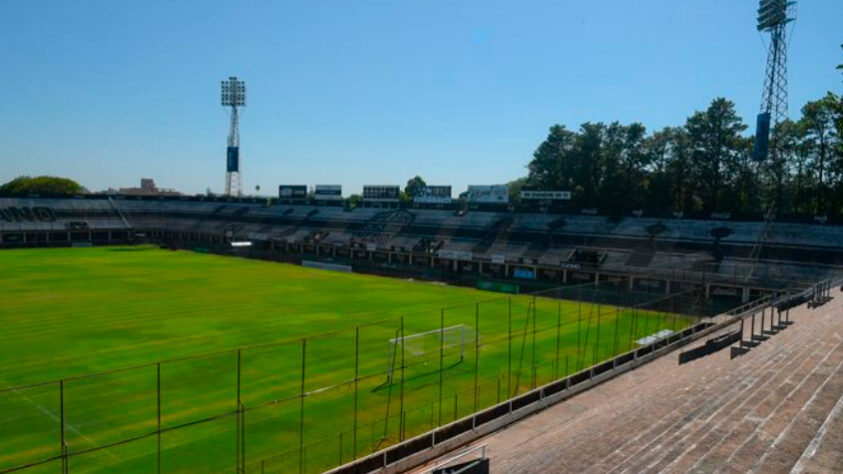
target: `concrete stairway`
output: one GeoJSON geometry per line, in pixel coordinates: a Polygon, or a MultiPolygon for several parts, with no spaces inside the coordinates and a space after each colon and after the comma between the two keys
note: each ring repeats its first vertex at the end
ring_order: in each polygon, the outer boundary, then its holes
{"type": "MultiPolygon", "coordinates": [[[[686,472],[840,472],[843,467],[843,295],[835,290],[831,301],[813,310],[803,306],[790,310],[791,325],[740,357],[731,360],[728,349],[680,366],[672,354],[575,397],[477,442],[487,443],[493,472],[587,472],[591,473],[686,472]]],[[[760,318],[756,318],[756,333],[760,331],[760,318]]]]}

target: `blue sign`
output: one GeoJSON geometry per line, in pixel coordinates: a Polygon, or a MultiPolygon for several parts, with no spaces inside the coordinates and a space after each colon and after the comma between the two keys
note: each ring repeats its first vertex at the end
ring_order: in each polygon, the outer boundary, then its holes
{"type": "Polygon", "coordinates": [[[227,147],[227,172],[235,172],[239,171],[239,147],[227,147]]]}
{"type": "Polygon", "coordinates": [[[521,279],[535,279],[535,274],[533,270],[525,269],[520,269],[516,268],[513,273],[513,277],[521,279]]]}
{"type": "Polygon", "coordinates": [[[764,161],[767,159],[769,151],[769,144],[770,122],[771,118],[770,113],[765,112],[758,115],[757,118],[756,132],[753,157],[755,161],[764,161]]]}

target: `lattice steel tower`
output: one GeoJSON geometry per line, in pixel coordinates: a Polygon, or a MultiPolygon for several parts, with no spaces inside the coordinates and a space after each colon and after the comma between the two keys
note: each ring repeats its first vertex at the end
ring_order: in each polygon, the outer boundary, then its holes
{"type": "Polygon", "coordinates": [[[754,157],[757,161],[765,161],[769,155],[770,131],[775,130],[775,126],[787,119],[788,112],[787,79],[787,51],[786,30],[787,24],[795,20],[795,1],[779,0],[759,0],[757,31],[770,33],[770,39],[760,114],[757,118],[754,157]]]}
{"type": "Polygon", "coordinates": [[[246,106],[246,95],[245,82],[229,76],[229,79],[221,82],[221,106],[230,107],[230,127],[227,144],[226,169],[225,194],[229,196],[242,196],[242,180],[240,171],[239,148],[239,112],[238,107],[246,106]]]}

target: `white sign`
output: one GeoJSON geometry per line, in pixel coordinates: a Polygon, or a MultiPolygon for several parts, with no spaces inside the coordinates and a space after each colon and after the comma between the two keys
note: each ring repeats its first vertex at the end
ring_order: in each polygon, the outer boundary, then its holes
{"type": "Polygon", "coordinates": [[[314,191],[314,195],[315,199],[320,200],[342,200],[342,189],[341,185],[316,185],[314,191]]]}
{"type": "Polygon", "coordinates": [[[413,201],[417,203],[442,204],[450,204],[452,201],[452,195],[451,186],[441,186],[429,185],[421,188],[413,198],[413,201]]]}
{"type": "Polygon", "coordinates": [[[522,189],[520,193],[521,200],[571,200],[571,191],[551,190],[546,191],[536,190],[524,190],[522,189]]]}
{"type": "Polygon", "coordinates": [[[369,201],[398,201],[400,194],[400,187],[393,185],[364,185],[363,190],[363,199],[369,201]]]}
{"type": "Polygon", "coordinates": [[[471,203],[498,204],[508,204],[509,200],[509,190],[507,185],[469,185],[467,192],[467,201],[471,203]]]}
{"type": "Polygon", "coordinates": [[[457,260],[472,260],[473,256],[472,252],[452,250],[443,250],[445,249],[436,251],[436,256],[439,258],[457,260]]]}
{"type": "Polygon", "coordinates": [[[366,250],[371,252],[376,250],[376,244],[372,243],[367,243],[366,246],[366,250]]]}
{"type": "Polygon", "coordinates": [[[505,255],[501,255],[497,254],[495,255],[491,255],[491,262],[497,264],[504,264],[506,260],[506,259],[505,255]]]}

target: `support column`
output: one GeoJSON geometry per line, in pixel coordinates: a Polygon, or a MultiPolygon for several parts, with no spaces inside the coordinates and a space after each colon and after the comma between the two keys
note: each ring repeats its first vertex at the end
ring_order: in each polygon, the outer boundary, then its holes
{"type": "Polygon", "coordinates": [[[567,269],[563,269],[563,280],[562,278],[563,284],[566,284],[568,280],[568,271],[567,269]]]}
{"type": "Polygon", "coordinates": [[[594,277],[594,284],[595,286],[599,286],[600,279],[598,278],[600,277],[599,272],[595,272],[594,277]]]}
{"type": "Polygon", "coordinates": [[[669,295],[671,292],[671,280],[667,279],[669,280],[665,280],[665,294],[669,295]]]}
{"type": "Polygon", "coordinates": [[[629,278],[629,285],[628,289],[631,291],[633,290],[634,286],[634,278],[635,277],[631,276],[629,278]]]}
{"type": "Polygon", "coordinates": [[[749,296],[750,292],[748,287],[743,287],[742,289],[742,293],[741,302],[746,304],[749,300],[749,296]]]}

